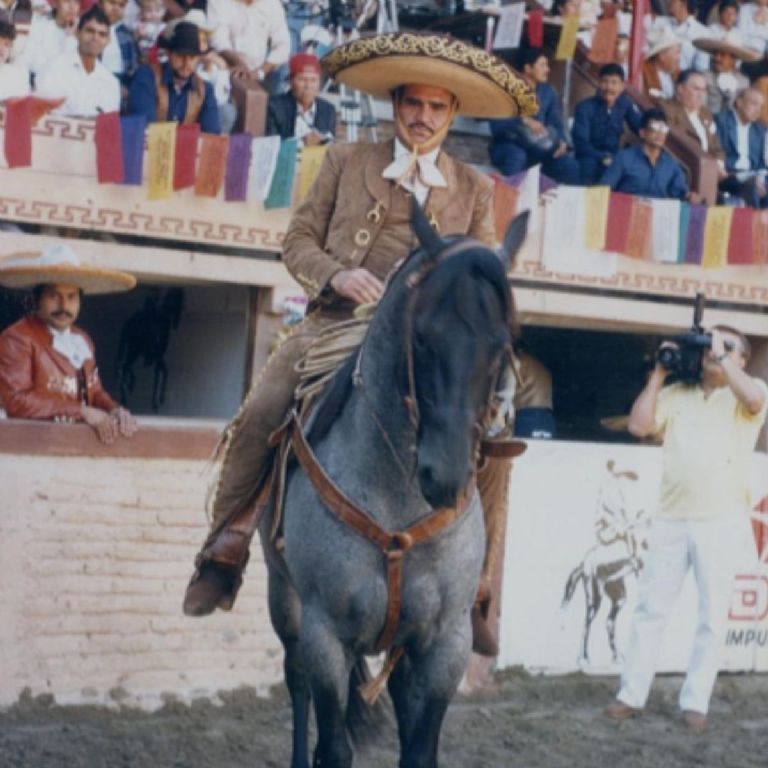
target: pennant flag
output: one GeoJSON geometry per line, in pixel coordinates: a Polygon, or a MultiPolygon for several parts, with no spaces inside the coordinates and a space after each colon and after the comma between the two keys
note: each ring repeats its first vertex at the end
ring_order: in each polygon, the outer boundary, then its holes
{"type": "Polygon", "coordinates": [[[562,17],[562,27],[555,55],[555,59],[559,61],[571,60],[574,56],[577,42],[580,18],[578,14],[573,14],[562,17]]]}
{"type": "Polygon", "coordinates": [[[500,177],[494,175],[494,208],[495,230],[496,241],[499,243],[503,242],[504,235],[509,224],[516,214],[517,210],[519,195],[519,190],[508,184],[500,177]]]}
{"type": "Polygon", "coordinates": [[[727,260],[728,264],[741,265],[750,265],[754,263],[753,242],[753,218],[754,210],[750,208],[733,208],[730,236],[728,243],[727,260]]]}
{"type": "Polygon", "coordinates": [[[611,191],[609,186],[595,186],[586,188],[586,217],[585,244],[587,248],[594,250],[604,250],[606,246],[606,241],[608,222],[608,215],[611,191]]]}
{"type": "Polygon", "coordinates": [[[248,200],[262,203],[266,198],[271,185],[277,162],[280,146],[280,136],[270,136],[254,138],[251,145],[251,160],[249,172],[249,179],[248,200]]]}
{"type": "Polygon", "coordinates": [[[706,207],[702,205],[690,205],[684,261],[688,264],[700,264],[703,252],[704,233],[704,229],[706,218],[706,207]]]}
{"type": "Polygon", "coordinates": [[[224,182],[229,141],[229,137],[205,133],[201,133],[201,146],[197,178],[195,184],[195,196],[213,197],[217,196],[224,182]]]}
{"type": "Polygon", "coordinates": [[[31,130],[32,126],[31,113],[31,101],[29,97],[17,99],[10,99],[5,102],[5,116],[4,149],[6,161],[9,168],[26,167],[31,166],[32,154],[32,143],[31,130]]]}
{"type": "Polygon", "coordinates": [[[173,188],[176,132],[177,123],[173,122],[156,122],[149,125],[147,132],[148,156],[148,199],[152,200],[168,198],[172,196],[173,188]]]}
{"type": "Polygon", "coordinates": [[[650,259],[651,254],[653,209],[651,203],[647,200],[637,198],[634,202],[631,212],[626,245],[624,254],[632,258],[646,260],[650,259]]]}
{"type": "Polygon", "coordinates": [[[610,196],[607,223],[605,246],[606,250],[617,253],[625,253],[632,209],[634,204],[634,198],[628,194],[617,192],[611,192],[610,196]]]}
{"type": "Polygon", "coordinates": [[[681,202],[680,209],[680,215],[678,225],[678,244],[677,263],[685,263],[685,252],[686,248],[690,214],[690,204],[686,202],[681,202]]]}
{"type": "Polygon", "coordinates": [[[761,265],[768,263],[768,210],[753,210],[752,231],[754,263],[761,265]]]}
{"type": "Polygon", "coordinates": [[[592,62],[598,64],[605,64],[614,62],[616,59],[616,44],[618,36],[618,20],[615,16],[610,18],[604,17],[597,21],[594,31],[590,50],[586,57],[592,62]]]}
{"type": "Polygon", "coordinates": [[[543,21],[544,11],[540,8],[528,11],[528,40],[531,47],[542,47],[543,43],[543,21]]]}
{"type": "Polygon", "coordinates": [[[287,208],[291,206],[295,179],[295,170],[298,147],[296,138],[286,140],[281,143],[276,166],[270,189],[264,204],[264,209],[272,209],[287,208]]]}
{"type": "Polygon", "coordinates": [[[95,134],[97,177],[99,183],[113,183],[120,184],[123,180],[123,159],[121,145],[120,116],[118,112],[98,114],[95,121],[95,134]]]}
{"type": "Polygon", "coordinates": [[[303,200],[319,173],[327,148],[326,144],[313,147],[306,147],[302,150],[300,158],[300,171],[298,191],[298,203],[303,200]]]}
{"type": "Polygon", "coordinates": [[[178,125],[176,136],[173,188],[176,191],[193,187],[195,183],[195,176],[198,142],[200,135],[200,123],[195,123],[178,125]]]}
{"type": "Polygon", "coordinates": [[[652,235],[651,260],[666,263],[677,263],[679,250],[679,234],[680,210],[681,204],[679,200],[669,199],[652,199],[651,203],[652,211],[652,235]]]}
{"type": "Polygon", "coordinates": [[[29,97],[31,101],[31,120],[33,127],[44,116],[53,110],[61,106],[66,100],[64,97],[60,98],[43,98],[36,96],[29,97]]]}
{"type": "Polygon", "coordinates": [[[225,185],[225,201],[239,201],[243,202],[247,200],[248,171],[250,166],[252,137],[248,134],[235,134],[230,137],[229,151],[227,159],[225,185]]]}
{"type": "Polygon", "coordinates": [[[526,210],[530,212],[528,227],[529,231],[533,231],[538,227],[539,215],[540,185],[541,176],[540,169],[540,165],[535,165],[528,169],[522,176],[521,180],[516,184],[519,194],[517,208],[517,213],[521,213],[526,210]]]}
{"type": "Polygon", "coordinates": [[[121,116],[120,121],[123,164],[123,184],[130,185],[141,185],[143,180],[144,137],[146,124],[146,117],[142,115],[121,116]]]}
{"type": "Polygon", "coordinates": [[[499,12],[499,16],[492,48],[495,49],[514,49],[519,47],[522,35],[522,29],[525,13],[525,3],[520,2],[502,6],[499,12]]]}
{"type": "Polygon", "coordinates": [[[725,266],[727,262],[727,253],[730,234],[732,215],[734,208],[729,206],[714,206],[708,208],[705,224],[702,263],[703,267],[714,268],[725,266]]]}

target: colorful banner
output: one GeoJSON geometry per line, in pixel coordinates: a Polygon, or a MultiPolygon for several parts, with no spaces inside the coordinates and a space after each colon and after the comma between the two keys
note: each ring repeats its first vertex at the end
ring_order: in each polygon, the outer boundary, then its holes
{"type": "Polygon", "coordinates": [[[152,200],[165,199],[171,197],[173,192],[175,150],[177,122],[156,122],[149,125],[147,132],[147,140],[148,150],[147,154],[148,172],[148,199],[152,200]]]}
{"type": "Polygon", "coordinates": [[[174,190],[180,190],[194,187],[196,175],[196,168],[198,141],[201,133],[199,123],[179,125],[177,129],[175,151],[174,173],[173,186],[174,190]]]}
{"type": "Polygon", "coordinates": [[[704,233],[704,228],[706,220],[706,207],[702,205],[690,205],[684,261],[688,264],[701,264],[703,251],[704,233]]]}
{"type": "Polygon", "coordinates": [[[610,195],[606,237],[606,250],[617,253],[625,253],[629,229],[630,221],[634,198],[630,195],[613,191],[610,195]]]}
{"type": "Polygon", "coordinates": [[[752,228],[753,250],[755,264],[764,265],[768,262],[768,210],[753,211],[752,228]]]}
{"type": "Polygon", "coordinates": [[[272,209],[287,208],[291,206],[295,179],[295,167],[298,148],[296,139],[290,139],[282,142],[279,151],[276,168],[268,195],[264,203],[264,209],[272,209]]]}
{"type": "Polygon", "coordinates": [[[677,263],[684,263],[690,216],[690,204],[686,202],[681,202],[680,209],[680,214],[678,230],[678,246],[677,263]]]}
{"type": "Polygon", "coordinates": [[[498,176],[494,178],[494,211],[495,231],[496,241],[499,243],[503,242],[504,235],[509,224],[516,214],[518,205],[519,193],[518,189],[508,184],[498,176]]]}
{"type": "Polygon", "coordinates": [[[248,173],[250,166],[252,137],[248,134],[236,134],[230,136],[229,151],[227,159],[225,185],[225,201],[247,201],[248,173]]]}
{"type": "Polygon", "coordinates": [[[733,208],[730,236],[728,244],[727,263],[733,265],[750,265],[754,263],[753,242],[753,210],[749,208],[733,208]]]}
{"type": "Polygon", "coordinates": [[[680,220],[680,210],[681,204],[679,200],[669,199],[652,199],[651,204],[653,212],[651,258],[655,261],[665,263],[677,263],[679,252],[680,220]]]}
{"type": "Polygon", "coordinates": [[[528,11],[528,42],[531,47],[542,47],[543,43],[543,24],[544,10],[539,8],[528,11]]]}
{"type": "Polygon", "coordinates": [[[519,2],[506,5],[501,7],[492,48],[495,50],[500,49],[515,49],[519,47],[522,35],[522,30],[525,13],[525,2],[519,2]]]}
{"type": "Polygon", "coordinates": [[[580,18],[578,14],[572,14],[562,17],[562,27],[555,55],[555,59],[559,61],[571,60],[574,56],[577,42],[580,18]]]}
{"type": "Polygon", "coordinates": [[[30,97],[18,99],[10,99],[5,102],[5,116],[4,147],[5,157],[9,168],[27,167],[31,166],[32,156],[32,143],[31,132],[32,122],[30,97]]]}
{"type": "Polygon", "coordinates": [[[251,149],[251,161],[249,173],[249,179],[248,200],[261,203],[266,199],[270,188],[275,171],[281,142],[279,136],[253,138],[251,149]]]}
{"type": "Polygon", "coordinates": [[[200,155],[197,179],[195,183],[195,196],[216,197],[224,182],[229,141],[229,137],[202,133],[200,155]]]}
{"type": "Polygon", "coordinates": [[[99,183],[109,183],[122,184],[124,175],[121,137],[120,116],[117,112],[99,114],[95,119],[95,133],[97,178],[99,183]]]}
{"type": "Polygon", "coordinates": [[[647,260],[651,258],[653,207],[647,199],[635,198],[633,202],[630,218],[626,245],[624,254],[632,258],[647,260]]]}
{"type": "Polygon", "coordinates": [[[585,232],[585,244],[587,248],[595,250],[604,250],[606,246],[606,241],[611,190],[605,185],[586,188],[586,212],[587,218],[585,232]]]}
{"type": "Polygon", "coordinates": [[[327,145],[320,145],[313,147],[304,147],[300,156],[300,162],[298,192],[298,197],[297,202],[301,202],[308,192],[318,175],[327,150],[327,145]]]}
{"type": "Polygon", "coordinates": [[[616,61],[616,45],[618,34],[618,20],[615,16],[610,18],[605,17],[600,19],[595,26],[592,39],[591,47],[586,57],[595,64],[606,64],[616,61]]]}
{"type": "Polygon", "coordinates": [[[714,206],[708,208],[704,231],[704,237],[702,261],[702,266],[709,268],[716,268],[726,266],[732,216],[734,208],[729,206],[714,206]]]}
{"type": "Polygon", "coordinates": [[[144,139],[146,124],[146,117],[142,115],[121,116],[120,121],[124,173],[123,178],[123,184],[130,185],[141,185],[143,180],[144,139]]]}

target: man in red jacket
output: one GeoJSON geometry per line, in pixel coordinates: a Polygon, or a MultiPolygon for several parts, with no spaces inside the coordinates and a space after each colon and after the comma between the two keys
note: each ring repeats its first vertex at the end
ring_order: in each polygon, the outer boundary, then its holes
{"type": "Polygon", "coordinates": [[[28,288],[32,290],[35,306],[34,313],[13,324],[0,335],[0,402],[9,417],[73,422],[83,421],[93,428],[102,442],[110,443],[119,435],[130,436],[138,429],[135,418],[110,397],[102,386],[95,361],[93,342],[85,332],[75,326],[83,293],[105,293],[131,289],[135,284],[135,278],[126,273],[83,265],[69,247],[58,245],[47,249],[40,254],[22,254],[0,262],[0,285],[13,288],[28,288]]]}

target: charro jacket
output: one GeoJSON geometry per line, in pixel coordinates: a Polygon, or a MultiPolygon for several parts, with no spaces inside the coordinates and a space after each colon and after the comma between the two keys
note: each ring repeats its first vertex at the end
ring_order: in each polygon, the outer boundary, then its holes
{"type": "MultiPolygon", "coordinates": [[[[347,304],[331,290],[329,282],[336,272],[362,266],[381,279],[385,278],[396,262],[405,257],[417,244],[410,225],[411,195],[381,175],[394,158],[394,141],[379,144],[349,144],[330,147],[317,178],[307,196],[294,213],[284,241],[283,259],[290,272],[306,291],[315,306],[342,308],[347,304]]],[[[441,235],[468,235],[491,246],[495,239],[492,197],[493,185],[490,179],[441,151],[438,156],[437,167],[446,179],[447,188],[432,188],[424,206],[428,217],[441,235]]]]}
{"type": "MultiPolygon", "coordinates": [[[[119,405],[104,390],[93,358],[85,361],[80,371],[76,370],[68,359],[54,349],[50,332],[45,324],[33,315],[14,323],[0,335],[0,402],[10,417],[33,419],[81,420],[81,403],[108,411],[119,405]]],[[[94,346],[89,336],[82,330],[72,327],[71,332],[83,336],[93,354],[94,346]]]]}
{"type": "MultiPolygon", "coordinates": [[[[683,106],[675,100],[666,100],[659,103],[666,116],[669,126],[680,131],[701,146],[701,141],[683,106]]],[[[715,121],[710,111],[705,107],[701,107],[699,111],[699,117],[707,134],[708,148],[705,152],[718,160],[724,161],[725,155],[719,141],[715,121]]]]}

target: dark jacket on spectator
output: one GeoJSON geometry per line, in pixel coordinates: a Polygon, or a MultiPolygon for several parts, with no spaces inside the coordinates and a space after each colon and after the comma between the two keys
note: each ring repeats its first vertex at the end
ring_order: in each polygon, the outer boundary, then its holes
{"type": "Polygon", "coordinates": [[[600,179],[599,184],[610,186],[612,190],[645,197],[683,199],[688,196],[689,188],[681,167],[666,151],[662,150],[655,166],[650,162],[641,145],[636,145],[618,152],[610,166],[605,170],[600,179]]]}
{"type": "MultiPolygon", "coordinates": [[[[739,158],[737,127],[737,116],[733,110],[725,110],[714,117],[720,142],[725,153],[725,165],[727,171],[735,171],[735,166],[739,158]]],[[[748,135],[750,168],[745,170],[756,171],[766,167],[764,155],[764,150],[766,139],[766,129],[756,121],[749,125],[748,135]]]]}
{"type": "Polygon", "coordinates": [[[131,31],[121,22],[116,28],[116,34],[119,46],[123,63],[123,72],[117,76],[123,86],[128,86],[133,75],[139,65],[139,51],[131,31]]]}
{"type": "Polygon", "coordinates": [[[128,101],[128,114],[144,114],[148,122],[163,121],[175,121],[181,123],[200,123],[202,132],[216,134],[220,133],[219,115],[212,85],[193,74],[178,93],[174,85],[172,70],[167,62],[162,64],[160,69],[154,69],[152,65],[142,65],[136,72],[131,82],[128,101]],[[167,93],[167,114],[158,114],[158,105],[163,94],[167,93]],[[158,78],[164,93],[159,93],[157,84],[158,78]]]}
{"type": "Polygon", "coordinates": [[[578,103],[575,109],[573,126],[571,131],[576,158],[592,158],[601,160],[614,155],[618,152],[625,122],[635,134],[639,130],[641,113],[626,93],[621,93],[617,99],[613,107],[608,109],[603,99],[597,94],[578,103]]]}
{"type": "MultiPolygon", "coordinates": [[[[549,84],[541,83],[536,85],[536,96],[539,106],[539,110],[533,117],[540,122],[549,127],[553,128],[559,140],[563,142],[567,141],[564,125],[559,105],[559,98],[557,93],[549,84]]],[[[489,121],[493,144],[514,143],[509,135],[514,133],[522,121],[521,117],[489,121]]]]}
{"type": "MultiPolygon", "coordinates": [[[[282,140],[294,137],[295,133],[295,122],[297,111],[297,103],[292,93],[288,92],[280,95],[270,97],[268,107],[266,135],[279,135],[282,140]]],[[[321,98],[317,98],[314,105],[315,109],[314,129],[320,134],[329,134],[335,137],[336,123],[336,110],[332,104],[321,98]]]]}

